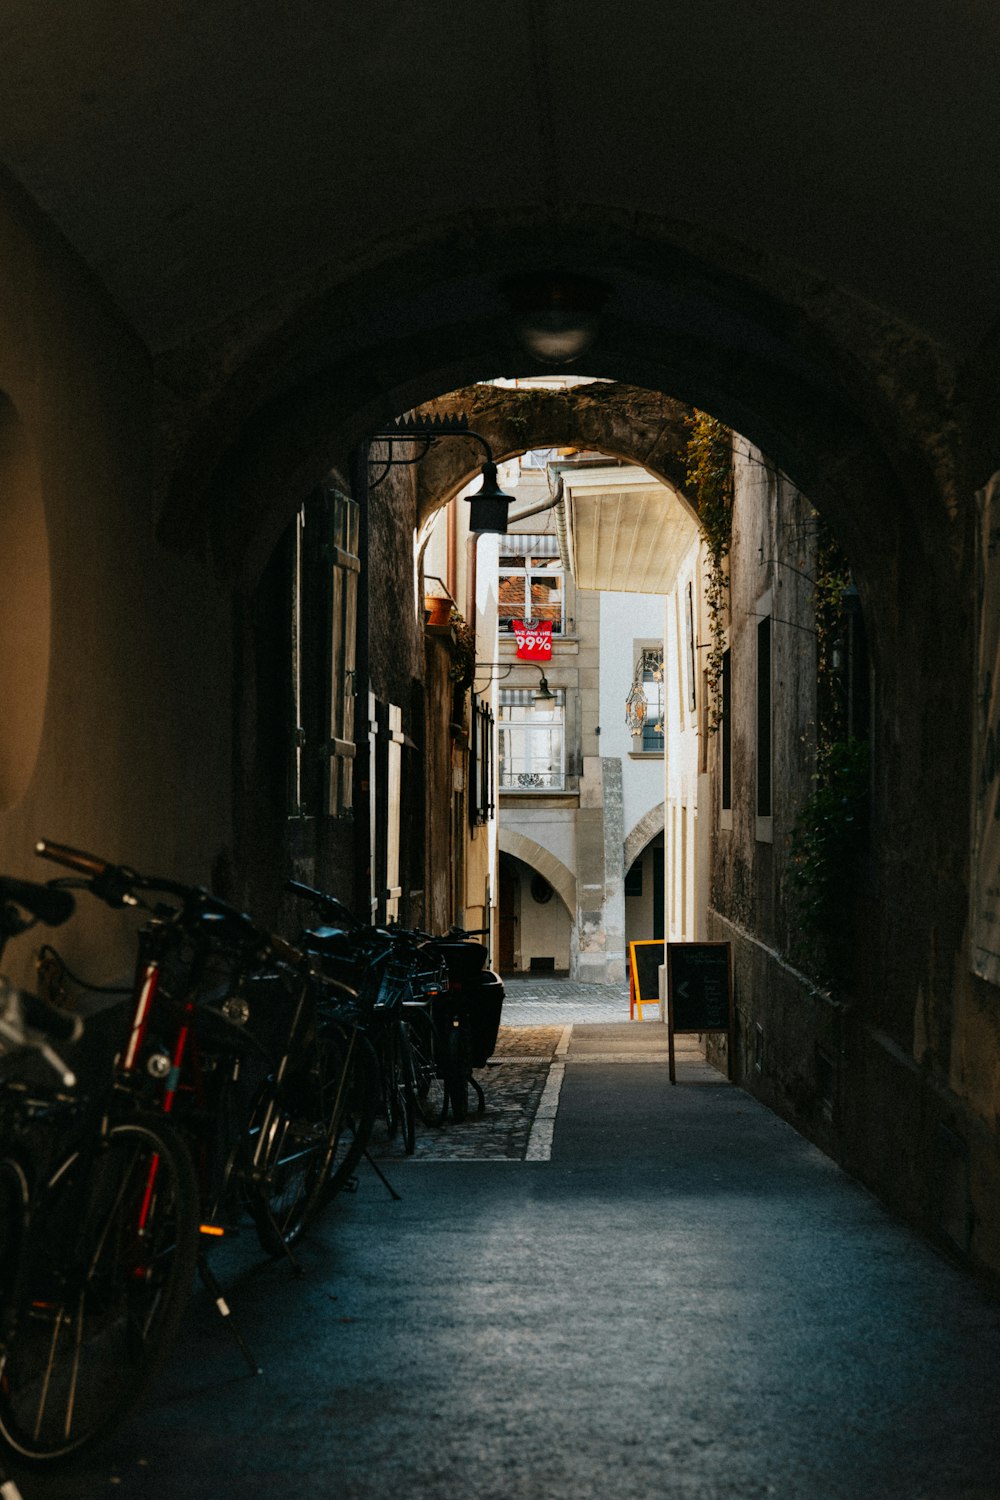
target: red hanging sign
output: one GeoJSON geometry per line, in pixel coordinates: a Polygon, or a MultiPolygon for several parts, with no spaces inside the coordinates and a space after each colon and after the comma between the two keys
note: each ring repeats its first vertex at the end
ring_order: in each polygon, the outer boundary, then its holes
{"type": "Polygon", "coordinates": [[[516,642],[516,655],[519,659],[539,661],[548,661],[552,655],[552,621],[531,622],[514,619],[512,623],[516,642]]]}

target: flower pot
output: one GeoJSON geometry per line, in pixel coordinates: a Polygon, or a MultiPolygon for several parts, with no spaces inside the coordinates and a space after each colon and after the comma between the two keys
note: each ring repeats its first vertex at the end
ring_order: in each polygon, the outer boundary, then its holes
{"type": "Polygon", "coordinates": [[[452,607],[452,601],[446,597],[436,596],[424,596],[424,609],[427,626],[444,626],[449,624],[452,607]]]}

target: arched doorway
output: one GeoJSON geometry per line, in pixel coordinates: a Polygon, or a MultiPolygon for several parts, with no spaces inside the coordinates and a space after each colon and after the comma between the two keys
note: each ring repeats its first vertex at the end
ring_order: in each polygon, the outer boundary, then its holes
{"type": "Polygon", "coordinates": [[[631,864],[626,868],[624,881],[626,942],[661,940],[664,936],[665,884],[664,853],[664,836],[662,832],[653,837],[647,845],[637,853],[631,864]]]}
{"type": "Polygon", "coordinates": [[[501,852],[499,867],[499,962],[501,974],[512,975],[526,973],[562,976],[569,973],[574,920],[561,897],[543,874],[515,856],[501,852]]]}

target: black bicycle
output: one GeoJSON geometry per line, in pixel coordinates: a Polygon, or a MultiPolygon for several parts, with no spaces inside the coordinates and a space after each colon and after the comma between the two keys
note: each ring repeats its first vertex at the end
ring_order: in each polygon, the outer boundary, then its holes
{"type": "MultiPolygon", "coordinates": [[[[299,944],[313,954],[327,976],[349,985],[357,995],[356,1016],[375,1064],[375,1110],[384,1116],[389,1139],[399,1137],[407,1154],[414,1152],[417,1096],[408,1022],[404,1004],[412,992],[413,964],[387,931],[361,923],[338,899],[295,881],[288,881],[286,888],[312,905],[328,924],[307,929],[299,935],[299,944]]],[[[366,1109],[355,1116],[359,1144],[367,1139],[373,1124],[370,1089],[366,1109]]]]}
{"type": "Polygon", "coordinates": [[[472,1071],[484,1065],[495,1047],[504,992],[501,981],[485,967],[487,949],[456,928],[444,938],[395,926],[380,928],[362,923],[337,898],[297,882],[289,882],[287,888],[311,904],[326,924],[304,931],[298,941],[320,955],[326,972],[342,977],[368,999],[367,1024],[380,1057],[382,1094],[390,1137],[395,1133],[397,1116],[409,1150],[411,1119],[415,1110],[427,1124],[441,1125],[449,1115],[459,1124],[468,1117],[470,1093],[475,1097],[480,1114],[486,1106],[483,1092],[472,1071]]]}

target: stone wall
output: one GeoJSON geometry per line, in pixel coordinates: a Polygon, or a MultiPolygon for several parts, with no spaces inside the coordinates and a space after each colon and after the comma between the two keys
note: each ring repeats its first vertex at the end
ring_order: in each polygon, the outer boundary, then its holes
{"type": "MultiPolygon", "coordinates": [[[[935,699],[966,680],[951,643],[932,642],[924,631],[920,651],[902,575],[918,576],[907,540],[886,534],[880,564],[888,576],[900,574],[900,588],[866,600],[866,619],[873,643],[872,786],[873,819],[868,856],[859,861],[853,897],[854,973],[831,997],[800,971],[791,956],[802,949],[789,884],[791,831],[813,783],[816,705],[811,577],[816,573],[809,505],[755,450],[738,442],[730,592],[733,803],[730,820],[719,814],[719,736],[712,749],[713,860],[709,936],[733,943],[737,1078],[948,1249],[995,1273],[1000,1269],[1000,1153],[997,1114],[954,1061],[978,1038],[978,1077],[995,1078],[1000,1047],[996,1029],[982,1026],[985,988],[968,973],[965,951],[947,961],[938,944],[962,930],[964,889],[952,881],[954,844],[945,853],[940,818],[961,785],[965,751],[954,743],[955,714],[934,714],[935,699]],[[773,808],[769,820],[757,816],[754,633],[764,613],[772,618],[773,808]],[[953,743],[951,784],[936,791],[944,767],[931,751],[933,741],[953,743]],[[942,854],[932,866],[916,855],[935,827],[942,854]]],[[[706,1051],[724,1067],[725,1040],[710,1036],[706,1051]]],[[[955,838],[963,843],[967,824],[957,822],[955,838]]]]}

